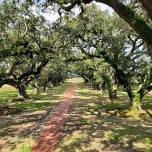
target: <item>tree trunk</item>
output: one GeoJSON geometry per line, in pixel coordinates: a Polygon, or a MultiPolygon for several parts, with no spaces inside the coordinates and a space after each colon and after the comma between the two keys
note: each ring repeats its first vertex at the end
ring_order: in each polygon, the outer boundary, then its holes
{"type": "Polygon", "coordinates": [[[142,111],[141,104],[142,103],[141,100],[141,94],[138,92],[133,92],[132,94],[132,98],[130,99],[131,101],[130,100],[131,104],[130,110],[133,111],[139,111],[137,112],[142,111]]]}
{"type": "MultiPolygon", "coordinates": [[[[46,84],[44,85],[43,86],[43,90],[47,95],[48,91],[48,85],[46,84]]],[[[52,85],[51,86],[52,88],[52,85]]]]}
{"type": "Polygon", "coordinates": [[[146,11],[148,15],[152,22],[152,0],[139,0],[142,5],[144,10],[146,10],[146,11]]]}
{"type": "Polygon", "coordinates": [[[108,89],[109,97],[112,102],[114,100],[117,99],[117,87],[113,86],[109,86],[108,89]]]}
{"type": "Polygon", "coordinates": [[[33,84],[33,94],[39,94],[40,90],[40,86],[36,78],[35,79],[35,80],[33,84]]]}
{"type": "Polygon", "coordinates": [[[142,17],[137,15],[134,10],[126,6],[118,0],[95,0],[98,2],[104,3],[108,5],[114,9],[118,14],[118,15],[126,21],[143,39],[144,41],[147,45],[148,50],[149,54],[151,57],[152,59],[152,29],[142,18],[142,17]]]}
{"type": "Polygon", "coordinates": [[[29,97],[28,96],[26,92],[26,89],[24,85],[17,85],[18,94],[18,98],[24,99],[29,97]]]}
{"type": "Polygon", "coordinates": [[[116,74],[113,68],[111,67],[110,66],[109,75],[109,80],[107,80],[109,95],[109,97],[111,100],[112,101],[116,99],[117,99],[117,89],[116,78],[116,74]]]}
{"type": "Polygon", "coordinates": [[[33,94],[36,94],[34,95],[39,94],[39,92],[40,92],[38,87],[34,87],[33,90],[33,94]]]}

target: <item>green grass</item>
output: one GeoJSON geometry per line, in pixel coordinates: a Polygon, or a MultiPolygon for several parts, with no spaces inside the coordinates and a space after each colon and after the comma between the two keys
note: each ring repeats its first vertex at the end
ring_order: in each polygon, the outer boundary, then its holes
{"type": "MultiPolygon", "coordinates": [[[[74,99],[72,101],[72,107],[70,113],[69,120],[65,124],[62,130],[60,141],[56,152],[94,152],[107,151],[111,152],[116,151],[116,152],[127,151],[131,151],[152,152],[152,122],[151,118],[147,115],[143,118],[137,119],[124,117],[124,112],[128,110],[128,103],[126,93],[118,91],[118,96],[120,98],[112,103],[107,97],[107,92],[105,95],[102,91],[93,90],[90,88],[84,87],[83,83],[79,83],[74,99]]],[[[147,96],[144,100],[145,103],[144,106],[145,109],[152,110],[151,103],[152,102],[151,97],[147,96]]]]}
{"type": "MultiPolygon", "coordinates": [[[[71,100],[72,104],[69,113],[69,118],[62,129],[60,140],[58,145],[57,152],[89,152],[110,151],[108,152],[117,151],[117,152],[124,151],[133,151],[152,152],[152,119],[147,115],[139,119],[124,117],[124,112],[128,111],[128,99],[126,93],[119,91],[118,94],[119,99],[112,103],[108,98],[108,94],[103,92],[91,89],[92,88],[85,87],[81,79],[75,79],[74,81],[78,81],[78,86],[76,90],[75,95],[71,100]]],[[[13,122],[8,123],[6,127],[5,127],[0,124],[0,139],[4,139],[8,143],[5,148],[3,152],[31,152],[31,147],[34,141],[32,138],[30,143],[29,140],[28,131],[26,135],[21,137],[17,128],[31,128],[35,120],[44,113],[45,110],[50,109],[59,104],[60,100],[63,96],[65,91],[71,84],[72,80],[70,80],[60,86],[50,89],[46,95],[43,91],[40,95],[31,95],[32,98],[29,100],[24,102],[20,102],[12,100],[16,98],[18,92],[12,91],[0,91],[0,106],[6,105],[10,105],[14,106],[19,109],[29,111],[29,115],[22,117],[22,112],[19,114],[20,118],[16,118],[12,114],[13,122]],[[33,113],[30,112],[32,109],[33,113]]],[[[152,96],[146,96],[144,99],[144,109],[152,112],[152,96]]],[[[28,90],[28,93],[31,94],[31,90],[28,90]]]]}
{"type": "Polygon", "coordinates": [[[60,86],[55,87],[48,90],[48,94],[47,94],[43,92],[38,95],[34,95],[30,93],[32,92],[31,90],[27,90],[28,95],[32,98],[28,100],[24,102],[25,101],[18,101],[14,100],[17,98],[17,91],[11,90],[5,90],[5,91],[1,89],[0,92],[0,107],[11,106],[12,104],[14,108],[15,107],[22,110],[42,110],[51,106],[57,103],[51,101],[55,100],[60,97],[69,86],[70,84],[71,83],[67,82],[66,83],[60,86]]]}
{"type": "Polygon", "coordinates": [[[23,144],[20,149],[19,151],[22,152],[30,152],[31,151],[31,147],[27,146],[28,145],[23,144]]]}
{"type": "Polygon", "coordinates": [[[59,104],[64,95],[64,94],[67,89],[71,84],[70,82],[66,81],[65,83],[59,86],[52,88],[49,89],[47,95],[44,91],[38,95],[31,94],[32,92],[33,91],[28,88],[27,92],[28,94],[31,98],[27,100],[23,101],[19,101],[15,100],[17,96],[17,91],[9,89],[0,89],[0,109],[3,110],[6,106],[22,110],[20,112],[16,111],[15,115],[10,113],[10,115],[9,116],[5,115],[4,116],[0,116],[1,120],[0,127],[0,143],[3,143],[3,147],[4,146],[2,150],[0,150],[2,152],[31,152],[31,148],[33,144],[36,137],[32,135],[31,134],[30,130],[34,127],[35,123],[38,124],[41,118],[45,118],[48,114],[48,111],[51,111],[58,104],[59,104]]]}
{"type": "Polygon", "coordinates": [[[12,102],[12,98],[13,99],[17,97],[17,91],[12,91],[8,90],[10,91],[5,91],[5,92],[1,90],[0,91],[0,105],[5,104],[12,102]]]}
{"type": "MultiPolygon", "coordinates": [[[[31,152],[32,148],[32,144],[29,142],[24,142],[24,143],[19,145],[18,148],[19,146],[18,152],[31,152]]],[[[17,152],[17,150],[15,151],[17,152]]]]}

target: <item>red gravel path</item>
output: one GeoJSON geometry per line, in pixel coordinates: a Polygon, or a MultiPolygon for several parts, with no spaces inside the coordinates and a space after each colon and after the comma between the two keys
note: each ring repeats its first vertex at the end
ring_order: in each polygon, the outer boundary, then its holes
{"type": "Polygon", "coordinates": [[[42,131],[35,145],[33,146],[32,151],[33,152],[55,152],[56,147],[58,142],[58,140],[60,136],[60,132],[68,115],[68,110],[70,106],[70,99],[72,96],[75,89],[75,84],[73,84],[67,91],[61,104],[60,104],[56,107],[52,116],[50,119],[47,123],[42,130],[42,131]]]}

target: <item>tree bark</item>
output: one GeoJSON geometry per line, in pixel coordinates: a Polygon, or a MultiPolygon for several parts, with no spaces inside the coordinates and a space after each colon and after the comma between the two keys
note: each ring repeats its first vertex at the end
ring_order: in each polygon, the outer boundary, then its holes
{"type": "MultiPolygon", "coordinates": [[[[113,8],[117,14],[127,22],[138,34],[142,37],[144,41],[147,46],[147,47],[149,54],[151,57],[152,59],[152,28],[143,20],[141,16],[137,15],[135,11],[122,3],[120,0],[95,0],[96,2],[103,3],[113,8]]],[[[145,11],[147,11],[150,18],[151,20],[152,10],[152,0],[139,0],[141,4],[142,4],[145,11]]],[[[92,2],[94,0],[81,0],[83,1],[77,0],[75,0],[66,7],[62,7],[67,11],[69,11],[73,8],[74,8],[77,4],[80,5],[82,1],[84,4],[88,4],[92,2]]],[[[65,1],[64,0],[65,4],[69,4],[69,1],[65,1]]],[[[57,2],[61,5],[63,5],[63,1],[62,3],[57,2]]]]}
{"type": "Polygon", "coordinates": [[[24,85],[17,85],[18,94],[18,98],[24,99],[29,97],[28,96],[26,92],[26,89],[24,85]]]}
{"type": "Polygon", "coordinates": [[[131,101],[131,105],[130,110],[133,111],[142,111],[141,104],[141,99],[142,101],[141,94],[138,92],[133,92],[132,94],[132,98],[130,99],[131,101]]]}
{"type": "MultiPolygon", "coordinates": [[[[130,8],[126,6],[118,0],[96,0],[96,2],[103,3],[113,8],[118,15],[122,18],[137,32],[143,39],[147,46],[149,55],[152,57],[152,28],[139,16],[135,13],[135,11],[130,8]]],[[[84,0],[85,3],[87,3],[87,1],[88,0],[84,0]]],[[[89,4],[91,2],[89,1],[88,1],[89,4]]]]}
{"type": "Polygon", "coordinates": [[[126,6],[120,2],[118,1],[120,0],[96,0],[97,2],[104,3],[108,5],[114,9],[118,14],[121,18],[122,18],[137,32],[143,39],[147,46],[148,51],[150,56],[152,57],[152,28],[139,16],[130,8],[126,6]]]}
{"type": "Polygon", "coordinates": [[[109,95],[110,100],[112,101],[116,99],[117,99],[117,89],[112,86],[113,87],[111,87],[108,89],[109,95]]]}
{"type": "Polygon", "coordinates": [[[112,101],[116,99],[117,99],[117,88],[116,79],[116,75],[115,70],[111,67],[110,66],[109,74],[110,78],[109,87],[109,96],[111,100],[112,101]]]}
{"type": "Polygon", "coordinates": [[[142,5],[144,10],[146,11],[148,15],[152,22],[152,0],[138,0],[142,5]]]}
{"type": "Polygon", "coordinates": [[[34,87],[33,92],[35,94],[39,94],[40,90],[40,87],[38,81],[36,80],[33,87],[34,87]]]}
{"type": "Polygon", "coordinates": [[[117,99],[117,87],[109,82],[107,82],[107,87],[110,100],[112,101],[116,99],[117,99]]]}

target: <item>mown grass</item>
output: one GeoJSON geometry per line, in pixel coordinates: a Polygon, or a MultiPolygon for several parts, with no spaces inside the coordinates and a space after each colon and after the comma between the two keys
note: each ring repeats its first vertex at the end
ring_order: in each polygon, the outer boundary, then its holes
{"type": "Polygon", "coordinates": [[[32,94],[32,90],[30,89],[27,90],[28,95],[32,98],[29,99],[24,101],[20,101],[16,100],[17,96],[17,92],[14,88],[10,89],[12,88],[7,89],[7,88],[0,89],[0,108],[2,111],[6,107],[15,108],[21,111],[17,111],[14,113],[7,113],[7,115],[1,115],[0,117],[1,121],[0,126],[0,151],[3,152],[31,152],[31,149],[36,137],[33,133],[37,130],[39,125],[39,121],[41,122],[47,116],[47,112],[52,110],[57,104],[59,104],[64,95],[64,94],[67,89],[71,84],[70,82],[66,81],[65,83],[59,86],[52,88],[49,89],[47,93],[43,92],[42,92],[38,95],[36,95],[32,94]]]}
{"type": "MultiPolygon", "coordinates": [[[[62,130],[60,140],[58,145],[57,152],[99,152],[103,151],[114,152],[152,152],[152,119],[147,115],[138,119],[131,118],[125,117],[124,112],[128,110],[128,99],[126,93],[119,91],[118,94],[119,98],[112,103],[108,98],[107,93],[90,89],[92,88],[85,87],[81,79],[76,79],[73,81],[78,82],[78,86],[74,96],[72,100],[72,104],[71,108],[69,112],[69,118],[62,130]]],[[[72,79],[61,86],[48,90],[48,94],[42,93],[39,95],[31,95],[33,98],[25,102],[18,102],[11,99],[17,96],[13,90],[11,95],[9,97],[9,93],[5,92],[2,98],[0,91],[0,99],[4,98],[0,105],[6,104],[7,105],[12,105],[20,109],[28,111],[36,111],[33,115],[28,115],[26,117],[22,117],[18,120],[12,114],[12,120],[16,119],[16,123],[11,122],[10,125],[0,129],[0,140],[5,137],[5,141],[9,143],[9,145],[6,144],[5,149],[1,152],[30,152],[34,140],[33,138],[26,135],[31,135],[27,132],[25,136],[21,136],[22,132],[19,133],[18,128],[27,128],[31,129],[34,123],[36,117],[39,117],[39,111],[45,110],[48,108],[52,108],[59,103],[64,94],[65,90],[71,85],[72,79]]],[[[146,96],[144,99],[144,109],[147,110],[152,111],[152,96],[146,96]]],[[[30,89],[28,93],[31,93],[30,89]]],[[[21,112],[19,115],[23,114],[21,112]]]]}
{"type": "Polygon", "coordinates": [[[49,106],[53,106],[51,105],[56,103],[54,102],[49,102],[55,100],[63,94],[65,90],[69,87],[70,83],[68,82],[65,83],[65,84],[52,88],[51,87],[48,91],[48,93],[42,92],[39,94],[34,95],[34,94],[30,93],[33,91],[31,90],[27,90],[28,95],[32,98],[29,99],[24,101],[20,101],[16,100],[17,96],[17,91],[13,89],[5,90],[7,89],[0,89],[0,108],[2,108],[6,106],[12,106],[18,108],[16,109],[25,110],[42,110],[49,107],[49,106]]]}
{"type": "MultiPolygon", "coordinates": [[[[81,81],[78,86],[78,88],[72,101],[72,107],[69,113],[69,120],[65,124],[62,130],[62,135],[60,141],[58,145],[57,152],[99,152],[103,151],[114,152],[152,152],[152,119],[147,115],[138,119],[125,117],[124,113],[129,109],[128,103],[128,99],[125,92],[118,92],[118,99],[112,103],[108,98],[107,94],[100,91],[93,90],[90,88],[84,87],[84,85],[81,81]]],[[[144,100],[144,110],[152,110],[151,104],[152,104],[151,96],[146,96],[144,100]]]]}

